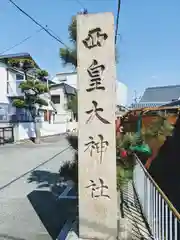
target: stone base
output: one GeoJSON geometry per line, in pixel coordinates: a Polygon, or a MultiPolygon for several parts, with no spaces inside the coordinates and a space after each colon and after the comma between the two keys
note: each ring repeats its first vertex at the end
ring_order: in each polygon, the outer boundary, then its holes
{"type": "Polygon", "coordinates": [[[119,235],[118,239],[123,240],[131,240],[132,238],[132,225],[127,218],[121,218],[119,222],[119,235]]]}
{"type": "MultiPolygon", "coordinates": [[[[117,239],[113,239],[116,240],[131,240],[132,238],[131,239],[132,226],[128,219],[126,218],[120,218],[119,222],[118,220],[119,226],[119,232],[118,236],[119,235],[117,239]]],[[[71,227],[71,229],[68,234],[66,238],[66,240],[93,240],[91,239],[87,239],[89,238],[85,239],[83,237],[83,239],[78,237],[77,232],[78,232],[77,229],[77,222],[75,222],[71,227]]]]}

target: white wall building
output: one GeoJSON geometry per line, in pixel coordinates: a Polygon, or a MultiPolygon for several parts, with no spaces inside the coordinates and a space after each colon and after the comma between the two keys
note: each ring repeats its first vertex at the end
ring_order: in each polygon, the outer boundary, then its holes
{"type": "Polygon", "coordinates": [[[73,96],[76,94],[76,89],[73,87],[63,82],[55,84],[54,84],[50,86],[50,90],[51,100],[53,103],[56,109],[55,122],[60,122],[69,121],[72,117],[72,113],[69,109],[68,111],[68,102],[71,98],[73,96]]]}
{"type": "Polygon", "coordinates": [[[23,74],[16,70],[10,68],[4,63],[0,62],[0,77],[1,81],[0,94],[0,120],[8,120],[8,115],[13,114],[14,110],[14,109],[12,106],[12,98],[19,95],[22,95],[18,86],[20,84],[19,79],[23,80],[24,78],[23,74]]]}
{"type": "Polygon", "coordinates": [[[124,83],[117,81],[117,87],[116,91],[117,97],[117,105],[123,106],[127,106],[127,102],[128,98],[127,99],[128,93],[128,89],[126,85],[124,83]]]}
{"type": "Polygon", "coordinates": [[[51,80],[56,83],[61,83],[63,82],[77,89],[77,73],[75,72],[65,72],[63,73],[57,73],[55,77],[51,80]]]}
{"type": "MultiPolygon", "coordinates": [[[[77,74],[76,72],[72,72],[70,73],[59,73],[54,77],[52,81],[56,83],[61,83],[63,82],[75,88],[77,88],[77,74]]],[[[117,90],[116,88],[117,95],[117,105],[126,106],[127,106],[127,99],[128,89],[126,85],[121,82],[117,81],[117,90]]]]}
{"type": "MultiPolygon", "coordinates": [[[[25,77],[23,72],[15,68],[11,67],[7,64],[6,63],[5,59],[7,58],[16,57],[13,55],[8,55],[6,56],[1,56],[0,59],[0,78],[1,82],[0,91],[0,121],[7,121],[12,120],[13,116],[15,120],[15,118],[18,117],[18,120],[25,121],[27,121],[30,117],[31,119],[30,113],[29,113],[23,109],[16,109],[16,108],[12,106],[12,103],[14,98],[19,96],[23,96],[23,94],[20,89],[19,86],[20,83],[25,80],[25,77]]],[[[46,93],[43,97],[48,102],[48,106],[44,108],[53,111],[55,110],[50,103],[51,103],[51,101],[50,97],[46,93]]],[[[24,54],[22,54],[23,58],[24,54]]]]}

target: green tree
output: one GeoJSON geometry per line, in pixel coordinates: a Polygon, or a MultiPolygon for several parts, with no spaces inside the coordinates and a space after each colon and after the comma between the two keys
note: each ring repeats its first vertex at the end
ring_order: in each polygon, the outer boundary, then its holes
{"type": "MultiPolygon", "coordinates": [[[[60,48],[60,57],[62,61],[65,66],[68,65],[69,65],[73,66],[76,70],[77,66],[77,27],[76,16],[73,16],[69,25],[68,28],[69,39],[72,44],[72,46],[67,48],[68,47],[62,48],[60,48]]],[[[80,14],[88,14],[88,12],[85,8],[80,14]]],[[[117,48],[116,51],[116,62],[118,62],[118,57],[117,48]]]]}
{"type": "Polygon", "coordinates": [[[22,91],[24,93],[24,97],[19,97],[13,100],[13,105],[17,108],[24,108],[30,112],[34,123],[36,136],[35,142],[38,143],[40,142],[40,128],[38,123],[37,122],[37,117],[39,113],[38,109],[42,106],[46,106],[48,105],[47,101],[43,99],[43,94],[47,92],[48,92],[47,85],[42,82],[48,75],[48,71],[38,69],[36,72],[36,79],[33,75],[32,78],[28,75],[28,71],[33,69],[36,67],[34,61],[29,59],[11,59],[7,62],[13,67],[14,67],[18,68],[24,72],[25,76],[25,81],[21,82],[19,86],[19,87],[22,91]]]}
{"type": "MultiPolygon", "coordinates": [[[[72,44],[71,48],[60,48],[60,57],[64,65],[70,65],[74,67],[76,70],[77,66],[77,27],[76,16],[73,16],[71,20],[71,22],[68,27],[68,29],[69,39],[72,44]]],[[[86,14],[88,13],[86,9],[82,12],[78,14],[86,14]]]]}
{"type": "Polygon", "coordinates": [[[156,119],[149,124],[148,127],[147,127],[141,131],[144,139],[146,140],[154,138],[156,138],[160,140],[166,138],[166,136],[171,136],[172,132],[174,128],[170,122],[169,122],[167,118],[169,116],[163,116],[162,114],[158,114],[156,119]]]}
{"type": "Polygon", "coordinates": [[[49,74],[48,73],[46,70],[37,70],[37,78],[42,81],[45,81],[43,80],[47,81],[48,79],[49,74]]]}
{"type": "Polygon", "coordinates": [[[47,88],[46,84],[43,83],[38,80],[28,80],[28,79],[19,84],[19,86],[24,94],[24,98],[22,98],[20,97],[13,100],[13,106],[15,106],[17,108],[24,108],[30,111],[34,123],[36,136],[35,142],[38,143],[40,142],[40,128],[38,122],[37,124],[38,109],[42,106],[46,106],[49,104],[42,98],[42,94],[46,93],[48,91],[47,88]]]}
{"type": "MultiPolygon", "coordinates": [[[[71,48],[60,48],[60,57],[64,65],[70,65],[74,67],[75,70],[77,67],[77,31],[76,16],[73,16],[71,20],[71,22],[68,28],[69,38],[72,44],[71,48]]],[[[75,118],[77,119],[77,95],[68,100],[68,110],[69,108],[72,112],[75,118]]],[[[87,10],[85,10],[80,14],[87,14],[87,10]]]]}
{"type": "Polygon", "coordinates": [[[78,120],[76,119],[79,117],[77,116],[78,112],[77,105],[78,105],[77,100],[77,93],[76,95],[72,96],[70,100],[68,100],[68,109],[70,109],[72,111],[74,119],[78,120]]]}
{"type": "Polygon", "coordinates": [[[22,58],[23,59],[9,59],[8,61],[8,65],[9,65],[16,68],[20,69],[22,72],[23,70],[23,72],[25,76],[25,80],[29,79],[28,78],[28,71],[33,69],[37,66],[36,65],[34,61],[30,59],[26,59],[22,58]]]}
{"type": "MultiPolygon", "coordinates": [[[[67,65],[71,65],[75,70],[77,67],[77,27],[76,16],[73,16],[69,25],[68,28],[69,39],[72,45],[70,48],[64,47],[66,48],[60,48],[60,56],[61,60],[65,66],[67,65]]],[[[76,112],[73,112],[74,109],[78,109],[77,108],[77,106],[74,108],[75,104],[77,104],[77,95],[74,99],[70,100],[71,102],[69,105],[69,106],[73,106],[73,109],[71,109],[73,113],[74,114],[76,114],[76,112]],[[74,102],[73,104],[72,102],[73,100],[74,102]]],[[[88,12],[85,8],[80,14],[87,14],[88,12]]],[[[118,57],[117,48],[116,51],[116,62],[118,62],[118,57]]]]}
{"type": "Polygon", "coordinates": [[[73,16],[70,24],[68,28],[69,38],[72,44],[72,47],[70,48],[60,48],[60,57],[64,65],[69,65],[69,64],[75,68],[76,70],[77,66],[77,43],[76,24],[76,18],[77,17],[73,16]]]}

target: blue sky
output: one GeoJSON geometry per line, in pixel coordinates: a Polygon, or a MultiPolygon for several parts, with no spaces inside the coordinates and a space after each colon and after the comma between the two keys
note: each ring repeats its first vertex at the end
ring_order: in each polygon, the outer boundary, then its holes
{"type": "MultiPolygon", "coordinates": [[[[122,0],[119,27],[119,34],[121,35],[118,40],[118,49],[120,58],[117,67],[117,75],[118,79],[126,84],[129,90],[129,101],[132,101],[132,96],[135,89],[140,96],[145,88],[151,86],[175,84],[180,84],[180,29],[179,25],[180,21],[180,0],[153,0],[149,1],[143,0],[122,0]]],[[[30,35],[35,35],[30,40],[6,53],[28,52],[32,55],[40,66],[46,69],[53,75],[58,72],[63,71],[70,70],[70,68],[65,69],[62,65],[58,55],[59,53],[60,44],[47,35],[45,32],[35,33],[38,27],[26,17],[19,12],[6,0],[0,0],[0,27],[1,31],[0,52],[10,47],[30,35]]],[[[14,1],[40,22],[44,25],[47,25],[69,46],[67,27],[72,16],[82,9],[78,1],[82,3],[87,8],[89,12],[95,12],[112,11],[116,16],[117,0],[37,0],[16,0],[14,1]]]]}

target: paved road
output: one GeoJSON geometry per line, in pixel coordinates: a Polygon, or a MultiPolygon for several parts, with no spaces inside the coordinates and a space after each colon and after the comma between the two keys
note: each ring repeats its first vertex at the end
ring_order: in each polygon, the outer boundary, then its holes
{"type": "Polygon", "coordinates": [[[60,217],[59,215],[55,216],[56,211],[54,199],[50,193],[48,185],[52,183],[58,178],[58,171],[61,165],[66,161],[71,161],[73,157],[73,153],[69,146],[64,136],[57,136],[55,137],[47,138],[39,145],[29,143],[25,143],[17,145],[8,145],[0,147],[0,240],[4,239],[15,240],[44,240],[55,239],[58,230],[58,223],[51,224],[60,217]],[[55,230],[52,230],[52,225],[57,225],[55,230]],[[50,214],[54,212],[54,217],[51,218],[50,214]],[[46,216],[46,221],[44,222],[44,216],[46,216]],[[51,236],[47,233],[47,228],[51,236]],[[48,217],[50,221],[48,223],[47,219],[48,217]],[[43,223],[40,221],[40,217],[43,223]]]}

